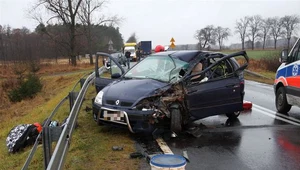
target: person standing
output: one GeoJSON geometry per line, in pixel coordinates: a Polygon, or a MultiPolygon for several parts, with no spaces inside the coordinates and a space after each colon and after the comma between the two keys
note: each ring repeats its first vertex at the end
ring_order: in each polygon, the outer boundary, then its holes
{"type": "Polygon", "coordinates": [[[137,51],[136,50],[137,61],[138,63],[141,59],[141,49],[139,47],[137,51]]]}
{"type": "Polygon", "coordinates": [[[129,70],[130,68],[130,57],[131,53],[128,51],[125,52],[125,56],[127,59],[127,64],[129,70]]]}

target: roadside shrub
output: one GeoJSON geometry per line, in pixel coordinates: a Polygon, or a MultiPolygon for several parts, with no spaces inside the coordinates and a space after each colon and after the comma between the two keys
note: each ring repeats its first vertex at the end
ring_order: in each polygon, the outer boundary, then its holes
{"type": "MultiPolygon", "coordinates": [[[[279,61],[279,55],[276,54],[278,53],[273,53],[275,54],[269,54],[263,57],[264,58],[256,59],[250,58],[249,64],[247,68],[248,70],[255,71],[267,71],[276,72],[277,68],[279,67],[281,63],[279,61]]],[[[239,64],[243,65],[243,61],[240,59],[238,59],[239,64]]]]}
{"type": "Polygon", "coordinates": [[[18,102],[24,99],[29,98],[33,98],[36,94],[42,90],[42,84],[38,76],[33,74],[29,74],[25,80],[21,82],[20,86],[9,91],[8,94],[9,99],[13,102],[18,102]]]}
{"type": "Polygon", "coordinates": [[[278,56],[277,58],[273,57],[272,58],[260,59],[260,63],[263,63],[265,70],[269,71],[276,72],[278,67],[279,67],[281,63],[279,61],[278,56]]]}

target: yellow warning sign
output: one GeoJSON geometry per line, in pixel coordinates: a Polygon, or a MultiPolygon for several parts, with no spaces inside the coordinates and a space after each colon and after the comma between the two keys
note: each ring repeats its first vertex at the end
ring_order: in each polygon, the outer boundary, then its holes
{"type": "Polygon", "coordinates": [[[170,41],[171,42],[175,42],[174,38],[172,37],[170,41]]]}
{"type": "Polygon", "coordinates": [[[170,47],[173,48],[175,48],[176,47],[174,43],[175,42],[171,42],[171,43],[170,47]]]}

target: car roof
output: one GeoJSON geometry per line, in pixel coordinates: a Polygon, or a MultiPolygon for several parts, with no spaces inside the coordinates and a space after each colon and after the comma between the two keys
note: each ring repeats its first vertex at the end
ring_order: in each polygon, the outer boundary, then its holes
{"type": "MultiPolygon", "coordinates": [[[[168,55],[174,58],[176,58],[183,61],[188,62],[192,61],[192,60],[200,54],[202,53],[205,54],[220,54],[222,53],[208,51],[192,50],[183,50],[179,51],[166,51],[153,54],[152,55],[152,56],[159,55],[159,56],[164,55],[168,55]]],[[[224,55],[223,53],[222,55],[224,55]]]]}

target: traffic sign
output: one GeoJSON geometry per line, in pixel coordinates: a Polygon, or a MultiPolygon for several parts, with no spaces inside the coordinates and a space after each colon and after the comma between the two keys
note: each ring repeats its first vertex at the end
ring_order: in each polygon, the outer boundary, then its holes
{"type": "Polygon", "coordinates": [[[170,47],[173,48],[175,48],[176,47],[174,43],[175,42],[171,42],[171,43],[170,47]]]}
{"type": "Polygon", "coordinates": [[[114,44],[113,43],[111,39],[108,43],[110,45],[114,44]]]}
{"type": "Polygon", "coordinates": [[[172,37],[170,41],[170,42],[174,43],[172,42],[175,42],[174,38],[172,37]]]}

